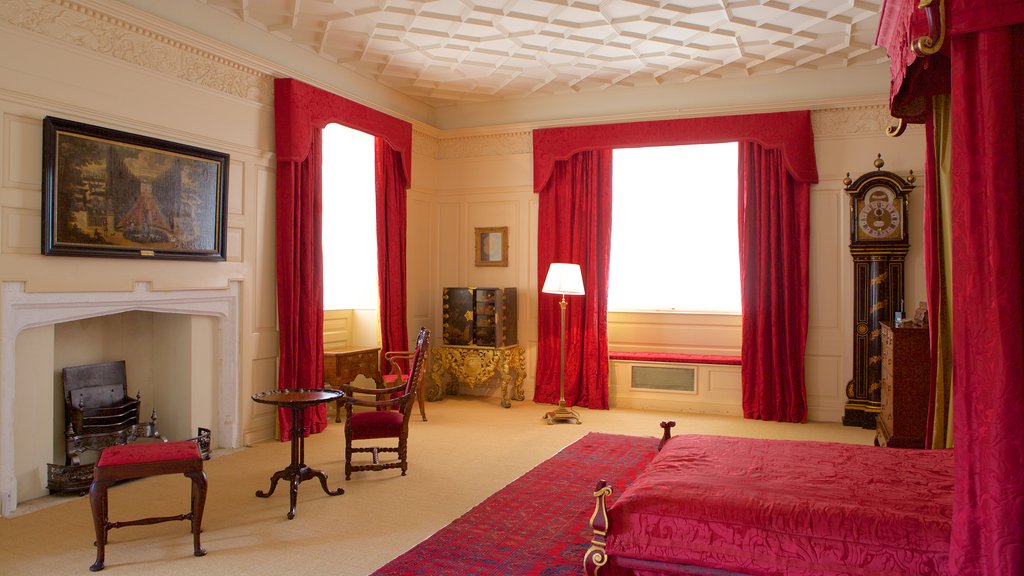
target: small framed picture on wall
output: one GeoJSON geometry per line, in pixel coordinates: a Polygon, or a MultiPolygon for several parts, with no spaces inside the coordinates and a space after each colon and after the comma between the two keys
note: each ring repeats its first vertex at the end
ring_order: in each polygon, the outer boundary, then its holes
{"type": "Polygon", "coordinates": [[[491,266],[496,267],[508,267],[508,227],[488,227],[486,228],[475,228],[475,265],[479,267],[491,266]]]}

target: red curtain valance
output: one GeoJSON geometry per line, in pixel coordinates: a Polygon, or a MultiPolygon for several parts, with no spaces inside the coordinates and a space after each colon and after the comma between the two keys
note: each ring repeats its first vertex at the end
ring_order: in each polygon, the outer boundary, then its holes
{"type": "MultiPolygon", "coordinates": [[[[949,27],[948,34],[957,35],[1024,23],[1024,3],[1020,0],[947,0],[947,7],[949,27]]],[[[916,5],[919,0],[914,0],[908,3],[916,5]]]]}
{"type": "Polygon", "coordinates": [[[875,44],[886,49],[890,62],[890,113],[911,123],[924,123],[930,113],[929,104],[931,96],[950,93],[949,37],[983,30],[1024,23],[1024,3],[1020,0],[945,0],[945,17],[946,39],[940,52],[929,57],[918,57],[911,45],[918,38],[929,35],[929,26],[926,11],[918,7],[918,0],[887,0],[882,7],[875,44]]]}
{"type": "Polygon", "coordinates": [[[787,171],[799,182],[814,183],[818,181],[809,111],[790,112],[698,118],[539,129],[533,132],[534,156],[534,191],[540,191],[550,178],[555,162],[568,159],[573,154],[586,150],[716,143],[734,141],[756,142],[768,149],[781,149],[787,171]]]}
{"type": "Polygon", "coordinates": [[[276,154],[279,161],[301,162],[309,153],[313,130],[318,130],[333,122],[382,138],[401,155],[405,182],[411,182],[411,124],[376,110],[291,78],[275,78],[275,109],[278,116],[276,140],[276,154]]]}

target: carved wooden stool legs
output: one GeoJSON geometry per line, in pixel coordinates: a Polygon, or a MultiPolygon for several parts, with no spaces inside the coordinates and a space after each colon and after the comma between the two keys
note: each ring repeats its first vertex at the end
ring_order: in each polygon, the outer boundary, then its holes
{"type": "Polygon", "coordinates": [[[109,530],[126,526],[151,524],[179,520],[190,520],[195,557],[207,554],[200,544],[201,525],[207,490],[207,478],[203,468],[203,461],[198,447],[194,441],[154,444],[134,444],[110,447],[104,450],[94,469],[94,479],[90,489],[90,501],[96,537],[97,558],[90,568],[94,572],[104,569],[105,547],[109,530]],[[120,480],[175,473],[180,473],[191,479],[191,504],[189,513],[165,517],[153,517],[121,522],[110,522],[108,514],[108,488],[120,480]]]}

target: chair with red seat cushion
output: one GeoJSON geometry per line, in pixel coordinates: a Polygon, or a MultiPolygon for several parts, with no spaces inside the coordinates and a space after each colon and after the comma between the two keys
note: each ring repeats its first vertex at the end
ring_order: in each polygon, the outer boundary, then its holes
{"type": "Polygon", "coordinates": [[[178,520],[190,520],[195,557],[207,554],[200,544],[201,525],[207,490],[207,478],[203,468],[203,458],[196,439],[176,442],[127,444],[108,447],[103,450],[93,472],[93,482],[90,488],[90,501],[96,537],[97,556],[94,564],[89,567],[92,572],[104,569],[105,547],[109,530],[126,526],[150,524],[178,520]],[[166,517],[153,517],[121,522],[110,522],[108,515],[108,488],[118,481],[158,475],[182,473],[192,481],[191,504],[189,513],[166,517]]]}
{"type": "Polygon", "coordinates": [[[346,395],[345,452],[345,476],[348,481],[354,471],[376,471],[399,468],[404,477],[408,468],[407,455],[407,446],[409,423],[413,403],[421,386],[425,370],[425,361],[429,344],[430,330],[421,327],[409,363],[409,371],[406,377],[395,385],[372,389],[355,387],[350,384],[341,386],[346,395]],[[353,441],[375,440],[397,438],[397,447],[368,446],[353,447],[353,441]],[[352,465],[352,453],[372,453],[372,464],[352,465]],[[392,452],[397,454],[398,460],[393,462],[380,463],[379,452],[392,452]],[[370,407],[376,410],[364,411],[353,411],[354,406],[370,407]],[[373,400],[359,398],[357,394],[374,396],[373,400]]]}

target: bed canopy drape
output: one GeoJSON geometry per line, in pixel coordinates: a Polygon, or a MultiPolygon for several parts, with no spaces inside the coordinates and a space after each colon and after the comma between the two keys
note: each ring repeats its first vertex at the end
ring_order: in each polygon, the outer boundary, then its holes
{"type": "MultiPolygon", "coordinates": [[[[410,182],[411,168],[411,125],[381,112],[290,78],[275,79],[275,131],[277,167],[276,212],[277,287],[279,338],[279,365],[278,388],[322,388],[323,306],[321,224],[321,131],[328,123],[337,123],[375,136],[379,284],[380,288],[382,352],[408,349],[405,298],[405,192],[410,182]]],[[[309,433],[321,432],[326,425],[325,406],[308,408],[309,433]]],[[[290,439],[290,413],[279,409],[278,415],[282,442],[290,439]]]]}
{"type": "Polygon", "coordinates": [[[1024,3],[1017,0],[952,0],[930,2],[928,17],[914,2],[887,2],[883,10],[877,43],[887,48],[891,62],[891,114],[905,122],[932,122],[928,133],[935,137],[929,160],[940,204],[942,200],[941,165],[943,146],[949,147],[949,251],[951,255],[951,316],[953,431],[955,471],[954,519],[950,553],[950,572],[960,575],[1003,575],[1024,573],[1024,484],[1020,479],[1024,469],[1024,249],[1024,217],[1021,210],[1024,176],[1024,3]],[[948,131],[934,113],[943,114],[948,97],[948,131]],[[913,51],[911,44],[924,36],[923,50],[913,51]]]}
{"type": "MultiPolygon", "coordinates": [[[[797,421],[806,419],[802,353],[791,355],[791,367],[772,360],[772,350],[804,350],[807,324],[808,194],[810,184],[818,181],[809,111],[791,112],[542,129],[534,131],[534,189],[539,195],[538,278],[542,280],[551,262],[579,257],[581,245],[593,252],[582,264],[586,292],[595,296],[570,302],[567,330],[581,345],[566,346],[566,403],[603,409],[608,407],[607,340],[607,269],[609,241],[594,243],[611,223],[597,218],[599,230],[581,226],[571,211],[555,209],[580,201],[585,188],[572,184],[565,176],[590,168],[586,175],[572,180],[579,183],[609,181],[597,206],[611,205],[610,170],[597,161],[585,162],[585,154],[622,148],[717,143],[735,141],[751,144],[759,161],[740,162],[740,182],[753,178],[759,184],[746,187],[747,196],[740,195],[741,211],[774,197],[775,205],[789,208],[785,223],[770,217],[764,223],[749,217],[745,244],[741,233],[741,276],[745,265],[774,270],[782,275],[771,277],[781,290],[772,289],[754,269],[743,288],[744,312],[743,354],[744,410],[747,417],[797,421]],[[784,243],[753,241],[760,234],[790,234],[784,243]],[[774,330],[745,328],[749,321],[752,327],[772,322],[784,322],[774,330]],[[769,317],[769,311],[780,308],[794,312],[783,317],[769,317]],[[586,363],[605,365],[605,370],[586,370],[586,363]],[[762,175],[772,173],[775,181],[760,180],[762,175]],[[805,225],[791,227],[789,217],[805,225]]],[[[537,374],[534,400],[540,402],[557,401],[559,381],[558,301],[541,297],[539,305],[537,374]]]]}

